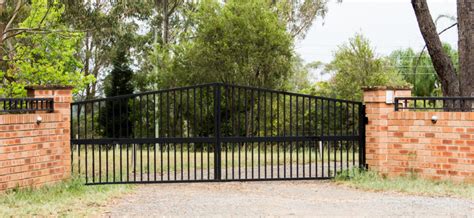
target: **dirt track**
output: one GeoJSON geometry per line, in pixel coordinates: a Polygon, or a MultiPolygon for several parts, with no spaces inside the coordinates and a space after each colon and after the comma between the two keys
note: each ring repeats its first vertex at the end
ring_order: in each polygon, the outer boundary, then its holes
{"type": "Polygon", "coordinates": [[[431,197],[415,196],[393,193],[379,193],[367,192],[339,186],[329,181],[276,181],[272,182],[247,182],[175,184],[140,185],[135,193],[129,195],[105,208],[103,215],[115,217],[120,216],[236,216],[366,216],[374,217],[381,216],[421,216],[425,217],[438,216],[453,216],[474,217],[474,202],[469,200],[444,197],[431,197]]]}

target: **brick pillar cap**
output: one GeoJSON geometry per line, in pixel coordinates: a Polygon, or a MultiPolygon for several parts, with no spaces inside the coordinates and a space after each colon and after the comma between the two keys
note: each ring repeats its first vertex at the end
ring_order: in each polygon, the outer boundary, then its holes
{"type": "Polygon", "coordinates": [[[410,90],[413,88],[409,86],[365,86],[361,88],[363,89],[361,90],[365,91],[369,91],[384,90],[410,90]]]}
{"type": "Polygon", "coordinates": [[[72,89],[75,87],[71,85],[28,85],[30,86],[25,86],[25,89],[28,90],[65,90],[72,89]]]}

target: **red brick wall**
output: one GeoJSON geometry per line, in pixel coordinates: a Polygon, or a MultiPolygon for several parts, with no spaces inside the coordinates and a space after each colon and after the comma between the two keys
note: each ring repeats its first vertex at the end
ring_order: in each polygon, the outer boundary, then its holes
{"type": "MultiPolygon", "coordinates": [[[[369,121],[367,128],[367,162],[370,168],[378,171],[389,176],[407,175],[413,173],[421,177],[432,179],[470,182],[474,182],[474,112],[412,112],[408,111],[394,112],[394,105],[386,102],[386,88],[374,88],[365,90],[364,99],[366,104],[369,121]],[[436,123],[432,123],[431,118],[435,115],[439,118],[436,123]]],[[[409,96],[410,92],[406,90],[395,91],[395,96],[409,96]]]]}
{"type": "Polygon", "coordinates": [[[16,187],[34,187],[55,182],[69,177],[70,173],[70,104],[72,99],[70,87],[56,90],[29,90],[27,94],[31,97],[54,97],[54,103],[55,111],[51,113],[21,114],[12,114],[0,115],[0,190],[4,190],[16,187]],[[42,116],[42,122],[37,124],[37,116],[42,116]]]}

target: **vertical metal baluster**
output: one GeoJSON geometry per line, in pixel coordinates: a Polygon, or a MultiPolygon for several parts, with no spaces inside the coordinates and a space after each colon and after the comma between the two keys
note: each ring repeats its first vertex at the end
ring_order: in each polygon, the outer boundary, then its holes
{"type": "MultiPolygon", "coordinates": [[[[247,101],[247,90],[242,88],[242,89],[244,92],[244,108],[245,112],[244,116],[245,120],[244,119],[245,125],[245,137],[249,137],[248,134],[248,124],[249,126],[247,115],[248,108],[247,101]]],[[[247,156],[248,156],[247,154],[248,146],[247,148],[248,142],[244,142],[244,146],[245,166],[245,179],[247,179],[247,164],[248,161],[247,156]]]]}
{"type": "MultiPolygon", "coordinates": [[[[263,137],[268,137],[267,134],[267,97],[267,93],[265,90],[263,93],[264,112],[263,110],[263,120],[264,132],[263,137]]],[[[267,179],[267,142],[264,142],[264,178],[267,179]]]]}
{"type": "MultiPolygon", "coordinates": [[[[261,97],[260,90],[257,90],[257,117],[256,119],[257,123],[257,127],[256,125],[257,131],[256,136],[259,137],[260,137],[260,130],[261,132],[260,125],[260,118],[261,120],[260,113],[260,99],[261,97]]],[[[260,161],[260,141],[258,141],[257,144],[257,159],[258,175],[258,179],[260,179],[260,161]]]]}
{"type": "MultiPolygon", "coordinates": [[[[248,124],[249,126],[247,115],[247,110],[248,112],[247,105],[247,89],[243,89],[242,87],[242,89],[244,92],[244,98],[245,122],[245,137],[251,137],[248,134],[248,124]]],[[[247,158],[248,142],[244,142],[245,160],[245,179],[247,179],[247,158]]]]}
{"type": "MultiPolygon", "coordinates": [[[[285,136],[287,135],[286,128],[286,96],[287,95],[283,94],[283,121],[282,119],[283,125],[283,136],[285,136]]],[[[284,178],[288,177],[286,175],[286,142],[283,142],[283,149],[284,153],[283,156],[284,168],[283,166],[284,173],[283,178],[284,178]]]]}
{"type": "MultiPolygon", "coordinates": [[[[329,100],[328,101],[328,109],[327,107],[328,111],[328,123],[327,128],[328,126],[327,135],[330,136],[331,134],[331,129],[330,131],[331,123],[331,119],[334,119],[332,115],[330,114],[331,108],[330,109],[331,104],[329,100]]],[[[326,176],[330,177],[331,175],[330,169],[331,167],[331,157],[330,153],[331,149],[330,147],[331,145],[331,141],[327,141],[328,151],[328,170],[328,175],[326,176]]]]}
{"type": "MultiPolygon", "coordinates": [[[[346,103],[346,117],[347,115],[346,121],[346,125],[345,127],[346,131],[346,135],[349,136],[349,121],[350,117],[349,110],[349,103],[346,103]]],[[[349,170],[349,141],[347,141],[346,144],[346,167],[347,173],[349,170]]]]}
{"type": "MultiPolygon", "coordinates": [[[[241,125],[241,118],[240,114],[241,108],[240,110],[241,100],[241,90],[238,86],[237,89],[237,110],[237,135],[235,136],[242,136],[240,135],[241,125]]],[[[238,176],[240,180],[241,178],[241,149],[242,143],[239,143],[237,144],[238,148],[238,176]]]]}
{"type": "MultiPolygon", "coordinates": [[[[314,135],[312,131],[312,127],[311,123],[312,121],[311,108],[311,97],[309,97],[308,100],[308,116],[309,121],[308,124],[309,134],[307,134],[311,137],[315,136],[314,135]]],[[[310,140],[308,144],[309,155],[308,153],[309,163],[309,175],[310,179],[312,176],[312,172],[311,174],[312,169],[311,164],[312,166],[312,146],[314,142],[311,138],[311,142],[310,140]]]]}
{"type": "MultiPolygon", "coordinates": [[[[88,113],[87,108],[87,103],[85,103],[84,108],[84,138],[88,139],[87,126],[87,117],[88,113]]],[[[87,150],[88,144],[85,144],[85,148],[86,148],[85,152],[85,156],[86,172],[86,183],[88,183],[87,177],[88,175],[87,171],[88,169],[88,159],[87,150]]],[[[41,102],[41,106],[43,107],[42,100],[41,102]]]]}
{"type": "MultiPolygon", "coordinates": [[[[181,124],[181,131],[180,129],[181,134],[181,138],[184,138],[184,123],[183,108],[183,104],[184,106],[182,99],[183,101],[182,97],[183,91],[180,91],[179,94],[180,97],[179,102],[179,112],[181,120],[179,121],[181,124]]],[[[184,173],[183,150],[183,143],[180,143],[181,157],[181,179],[182,181],[184,177],[184,173]]]]}
{"type": "MultiPolygon", "coordinates": [[[[303,136],[306,136],[305,129],[305,98],[303,95],[302,100],[302,132],[303,136]]],[[[306,166],[305,159],[305,145],[306,141],[302,141],[302,163],[303,177],[305,177],[305,170],[306,166]]]]}
{"type": "MultiPolygon", "coordinates": [[[[187,146],[187,172],[188,170],[187,180],[190,180],[190,144],[188,141],[187,146]]],[[[191,111],[190,104],[190,89],[187,89],[187,109],[188,115],[190,116],[191,111]]],[[[191,118],[189,117],[188,117],[187,126],[187,137],[190,138],[190,127],[189,122],[191,118]]],[[[195,89],[194,87],[193,89],[195,89]]]]}
{"type": "MultiPolygon", "coordinates": [[[[158,135],[161,137],[166,137],[165,130],[164,132],[165,121],[162,119],[166,116],[162,113],[164,112],[163,107],[163,92],[160,92],[159,95],[159,128],[160,126],[159,132],[161,132],[163,133],[158,135]],[[161,131],[162,130],[164,131],[161,131]]],[[[160,180],[163,181],[164,162],[163,157],[163,143],[161,143],[159,144],[160,150],[160,180]]]]}
{"type": "MultiPolygon", "coordinates": [[[[167,115],[166,113],[167,121],[167,136],[165,137],[170,137],[171,133],[170,128],[171,130],[170,117],[171,119],[170,108],[170,92],[166,92],[166,97],[167,115]]],[[[169,182],[170,178],[170,158],[169,143],[165,143],[166,148],[167,152],[167,179],[169,182]]]]}
{"type": "MultiPolygon", "coordinates": [[[[150,138],[149,133],[150,135],[150,129],[149,124],[150,126],[149,109],[149,95],[145,95],[145,109],[146,107],[145,116],[145,120],[146,118],[145,125],[146,129],[145,130],[145,134],[147,138],[150,138]]],[[[147,148],[147,181],[150,181],[150,143],[146,144],[147,148]]]]}
{"type": "MultiPolygon", "coordinates": [[[[355,136],[356,134],[355,127],[356,129],[355,114],[355,104],[353,104],[352,111],[352,118],[353,122],[352,131],[352,135],[355,136]]],[[[354,150],[355,143],[356,142],[352,141],[352,159],[353,163],[352,165],[354,168],[355,164],[355,148],[354,150]]]]}
{"type": "MultiPolygon", "coordinates": [[[[233,85],[231,88],[230,106],[231,122],[231,131],[232,136],[235,136],[235,113],[234,109],[235,105],[234,100],[235,90],[233,85]]],[[[235,155],[235,151],[234,146],[235,148],[235,143],[230,143],[231,147],[232,159],[232,180],[236,179],[235,178],[234,167],[235,169],[234,163],[235,155]]]]}
{"type": "MultiPolygon", "coordinates": [[[[209,143],[207,146],[207,179],[212,179],[210,178],[211,172],[211,167],[210,154],[211,146],[209,143]]],[[[209,95],[207,95],[209,98],[211,94],[212,96],[212,90],[210,86],[209,85],[208,90],[209,95]]],[[[203,104],[204,105],[209,105],[210,101],[209,99],[205,99],[207,100],[207,103],[203,104]]],[[[214,156],[218,155],[217,154],[217,153],[214,149],[214,156]]],[[[201,171],[201,177],[203,176],[202,169],[201,171]]],[[[202,161],[203,155],[202,157],[201,155],[201,163],[202,161]]],[[[216,174],[213,175],[217,177],[216,174]]],[[[215,161],[214,164],[216,164],[215,161]]],[[[220,153],[219,156],[220,158],[220,153]]],[[[217,172],[213,172],[215,173],[217,172]]],[[[220,175],[220,171],[219,174],[220,175]]],[[[219,177],[220,180],[220,176],[219,177]]],[[[204,150],[204,147],[203,148],[204,150]]],[[[204,151],[203,152],[204,154],[204,151]]]]}
{"type": "MultiPolygon", "coordinates": [[[[254,97],[254,91],[255,90],[251,89],[251,120],[250,118],[251,126],[251,133],[253,137],[255,137],[254,133],[256,128],[255,126],[254,113],[254,106],[255,102],[254,97]]],[[[252,168],[251,166],[252,174],[251,172],[252,178],[253,180],[254,178],[254,144],[252,141],[251,146],[251,162],[252,168]]]]}
{"type": "MultiPolygon", "coordinates": [[[[157,138],[156,124],[156,112],[157,108],[156,103],[156,96],[154,92],[153,94],[153,130],[153,138],[157,138]]],[[[157,146],[156,148],[157,142],[153,143],[154,167],[154,181],[158,180],[157,179],[157,163],[156,165],[157,157],[157,146]]]]}
{"type": "MultiPolygon", "coordinates": [[[[196,91],[197,88],[193,90],[194,94],[193,93],[194,97],[193,99],[194,107],[194,131],[196,131],[197,131],[198,126],[197,125],[197,118],[196,120],[197,115],[197,111],[198,111],[196,107],[196,100],[197,96],[196,91]]],[[[194,149],[193,147],[194,155],[194,180],[196,180],[197,171],[196,162],[197,164],[196,157],[196,145],[198,144],[194,143],[194,149]]],[[[197,136],[196,132],[194,133],[196,138],[197,136]]],[[[202,89],[201,90],[202,92],[202,89]]]]}
{"type": "MultiPolygon", "coordinates": [[[[92,182],[95,183],[95,147],[94,149],[95,145],[96,144],[92,144],[92,182]]],[[[91,127],[92,125],[91,129],[92,131],[91,138],[94,139],[94,102],[92,102],[91,105],[91,127]]]]}
{"type": "MultiPolygon", "coordinates": [[[[138,132],[137,134],[139,138],[143,138],[142,131],[142,97],[140,96],[138,96],[138,114],[137,125],[139,126],[138,128],[138,132]]],[[[139,151],[140,163],[140,181],[143,181],[143,144],[139,143],[141,144],[137,144],[139,151]]],[[[135,160],[137,156],[135,150],[135,160]]]]}
{"type": "Polygon", "coordinates": [[[129,166],[129,144],[126,144],[126,156],[127,154],[126,161],[126,179],[128,183],[130,181],[129,166]]]}
{"type": "MultiPolygon", "coordinates": [[[[334,99],[333,104],[333,116],[334,114],[333,121],[333,128],[334,126],[333,135],[336,136],[337,134],[337,103],[334,99]]],[[[333,172],[335,177],[336,174],[337,168],[337,142],[339,142],[335,140],[333,141],[334,151],[334,167],[333,172]]]]}
{"type": "MultiPolygon", "coordinates": [[[[324,117],[325,110],[324,109],[324,99],[321,99],[321,136],[323,136],[325,135],[324,126],[325,122],[324,117]]],[[[320,142],[319,142],[321,146],[320,145],[321,161],[321,177],[324,177],[324,163],[325,165],[324,158],[324,143],[322,139],[320,142]]]]}
{"type": "MultiPolygon", "coordinates": [[[[122,108],[124,104],[123,103],[124,100],[123,99],[119,99],[119,132],[118,137],[121,137],[119,138],[125,137],[125,136],[122,131],[123,131],[122,126],[123,119],[122,108]]],[[[120,160],[119,167],[120,180],[122,183],[123,179],[122,174],[123,174],[122,165],[122,143],[120,143],[119,146],[119,162],[120,160]]]]}
{"type": "MultiPolygon", "coordinates": [[[[292,95],[290,95],[289,104],[289,135],[292,136],[293,136],[293,134],[292,127],[293,129],[292,120],[292,95]]],[[[292,164],[293,156],[293,151],[292,149],[294,141],[292,142],[290,142],[290,146],[289,150],[290,156],[290,178],[294,177],[293,176],[293,162],[292,164]]]]}
{"type": "MultiPolygon", "coordinates": [[[[295,126],[295,130],[296,136],[299,136],[298,125],[299,127],[299,121],[298,117],[299,111],[299,99],[297,94],[295,97],[296,101],[295,116],[295,122],[296,122],[295,126]]],[[[299,146],[300,142],[298,139],[295,143],[296,155],[296,178],[299,178],[299,146]]]]}
{"type": "MultiPolygon", "coordinates": [[[[70,129],[71,127],[70,134],[70,140],[75,139],[74,134],[74,117],[73,110],[76,105],[72,104],[71,106],[70,115],[70,129]]],[[[74,175],[74,145],[71,141],[70,145],[71,153],[70,151],[70,155],[71,163],[70,161],[71,170],[71,174],[74,175]]]]}
{"type": "Polygon", "coordinates": [[[102,183],[102,144],[99,144],[99,183],[102,183]]]}
{"type": "Polygon", "coordinates": [[[109,158],[108,151],[109,153],[109,144],[107,144],[105,145],[106,149],[106,182],[109,182],[109,158]]]}
{"type": "MultiPolygon", "coordinates": [[[[132,169],[133,175],[133,181],[136,181],[136,145],[134,142],[132,145],[133,147],[131,157],[132,155],[133,165],[133,171],[132,169]]],[[[137,126],[135,116],[136,118],[136,113],[137,113],[135,109],[136,109],[135,104],[135,97],[132,97],[132,105],[131,112],[133,120],[133,125],[131,126],[135,127],[137,126]]],[[[137,132],[133,129],[131,129],[131,134],[133,139],[134,138],[136,137],[135,132],[137,132]]]]}
{"type": "MultiPolygon", "coordinates": [[[[339,116],[340,114],[339,121],[340,121],[339,126],[340,128],[338,132],[339,132],[339,135],[343,135],[343,102],[339,102],[339,116]]],[[[342,173],[343,167],[343,145],[344,141],[342,140],[341,139],[339,148],[340,150],[340,170],[342,173]]]]}
{"type": "MultiPolygon", "coordinates": [[[[176,104],[176,91],[173,91],[173,116],[174,120],[173,125],[173,132],[172,137],[176,137],[177,135],[177,131],[178,113],[178,108],[176,104]]],[[[174,180],[177,180],[177,170],[178,172],[177,166],[178,168],[177,161],[177,143],[173,143],[174,151],[174,180]]]]}
{"type": "MultiPolygon", "coordinates": [[[[314,116],[315,124],[314,122],[315,134],[313,135],[317,136],[319,133],[318,129],[319,125],[318,120],[319,115],[318,112],[318,98],[315,98],[314,116]]],[[[318,155],[319,145],[318,141],[314,141],[315,157],[315,177],[318,177],[318,155]]]]}
{"type": "Polygon", "coordinates": [[[115,167],[116,169],[115,163],[116,165],[115,152],[116,144],[112,144],[112,155],[113,155],[112,157],[113,161],[112,165],[113,173],[113,182],[115,182],[116,178],[116,171],[115,167]]]}
{"type": "MultiPolygon", "coordinates": [[[[273,137],[273,92],[270,92],[270,137],[273,137]]],[[[270,142],[270,150],[271,158],[270,162],[271,168],[270,166],[271,173],[270,171],[270,176],[273,180],[274,177],[273,176],[273,142],[270,142]]]]}
{"type": "MultiPolygon", "coordinates": [[[[203,96],[202,92],[206,89],[205,88],[204,86],[201,90],[202,91],[198,94],[202,95],[200,97],[200,101],[201,103],[199,107],[200,107],[200,119],[199,119],[202,125],[204,125],[204,120],[203,113],[202,113],[204,105],[203,102],[203,96]]],[[[203,170],[204,166],[203,162],[204,148],[204,143],[201,143],[201,181],[203,178],[203,170]]],[[[209,146],[207,150],[208,152],[208,157],[209,155],[209,146]]],[[[209,163],[207,163],[208,165],[209,166],[209,163]]],[[[215,171],[214,174],[216,173],[215,171]]],[[[209,167],[207,168],[209,169],[209,167]]]]}
{"type": "MultiPolygon", "coordinates": [[[[226,84],[225,86],[225,98],[226,96],[225,103],[225,109],[224,122],[229,122],[229,115],[230,117],[229,110],[229,99],[230,97],[229,88],[226,84]]],[[[228,177],[228,148],[229,144],[227,143],[225,143],[225,178],[227,181],[228,177]]]]}
{"type": "Polygon", "coordinates": [[[88,148],[87,150],[88,145],[86,143],[84,147],[85,149],[85,180],[87,185],[88,181],[88,151],[87,153],[88,148]]]}
{"type": "MultiPolygon", "coordinates": [[[[280,93],[277,92],[276,95],[276,111],[277,119],[276,117],[277,122],[276,127],[277,127],[276,136],[280,136],[280,103],[279,101],[280,97],[280,93]]],[[[277,178],[280,178],[280,142],[277,142],[277,178]]]]}

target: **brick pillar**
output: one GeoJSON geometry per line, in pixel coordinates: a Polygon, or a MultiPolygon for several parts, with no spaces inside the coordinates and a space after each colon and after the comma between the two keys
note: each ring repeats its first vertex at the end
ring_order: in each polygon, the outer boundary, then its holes
{"type": "Polygon", "coordinates": [[[62,132],[62,145],[63,155],[60,156],[63,161],[64,171],[63,178],[70,178],[71,166],[70,133],[70,120],[72,97],[72,86],[56,86],[30,86],[26,87],[28,97],[37,98],[54,98],[54,113],[60,113],[62,122],[61,121],[60,127],[63,131],[62,132]]]}
{"type": "Polygon", "coordinates": [[[387,165],[388,157],[388,114],[394,111],[394,97],[411,97],[411,89],[404,87],[395,88],[391,87],[367,87],[363,88],[364,94],[364,102],[366,106],[366,114],[369,121],[366,127],[366,161],[370,169],[383,173],[387,173],[387,167],[380,167],[387,165]]]}

